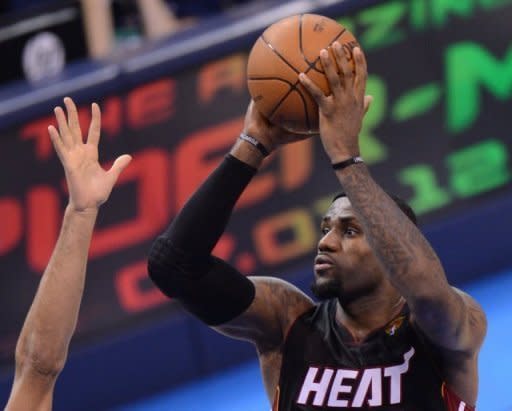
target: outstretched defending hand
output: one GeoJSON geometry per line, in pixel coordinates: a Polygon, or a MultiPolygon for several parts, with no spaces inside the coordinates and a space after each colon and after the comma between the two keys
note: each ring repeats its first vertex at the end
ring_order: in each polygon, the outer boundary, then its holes
{"type": "Polygon", "coordinates": [[[320,57],[332,93],[326,96],[320,88],[315,84],[303,73],[299,74],[299,79],[303,85],[312,95],[319,107],[320,136],[326,152],[333,164],[361,154],[359,150],[358,136],[361,129],[364,115],[368,110],[373,98],[365,95],[367,75],[367,66],[365,58],[360,48],[356,47],[353,51],[353,57],[355,61],[355,74],[351,67],[340,43],[334,42],[332,47],[335,59],[331,58],[328,51],[324,48],[320,53],[320,57]]]}
{"type": "Polygon", "coordinates": [[[57,120],[59,131],[53,126],[48,127],[52,143],[64,168],[69,194],[69,206],[76,211],[86,211],[92,209],[97,210],[108,198],[119,175],[131,161],[131,156],[126,154],[117,158],[111,168],[107,172],[98,163],[98,144],[100,139],[101,119],[101,113],[98,105],[94,102],[91,108],[92,116],[87,139],[84,143],[79,123],[77,109],[72,99],[67,96],[64,100],[67,112],[67,120],[64,111],[61,107],[55,107],[54,112],[57,120]]]}

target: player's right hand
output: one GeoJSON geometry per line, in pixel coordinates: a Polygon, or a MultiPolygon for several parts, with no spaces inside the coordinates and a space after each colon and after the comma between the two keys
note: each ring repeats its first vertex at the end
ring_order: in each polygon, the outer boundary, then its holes
{"type": "Polygon", "coordinates": [[[131,156],[125,154],[117,158],[111,168],[107,171],[102,168],[98,160],[98,144],[100,139],[101,115],[99,106],[94,102],[91,107],[92,117],[87,138],[84,143],[79,123],[77,109],[72,99],[67,96],[64,100],[68,118],[61,107],[56,107],[54,111],[58,126],[58,130],[52,125],[48,127],[49,134],[55,150],[64,168],[69,194],[69,204],[73,210],[78,211],[97,210],[99,206],[107,200],[119,175],[131,161],[131,156]]]}
{"type": "Polygon", "coordinates": [[[295,134],[285,130],[282,128],[273,124],[264,117],[257,109],[252,99],[245,115],[244,129],[243,132],[255,138],[265,146],[270,153],[280,145],[291,143],[312,137],[312,135],[299,134],[295,134]]]}
{"type": "Polygon", "coordinates": [[[331,91],[331,95],[325,95],[321,88],[317,85],[304,73],[299,74],[299,79],[315,100],[319,108],[320,137],[327,155],[333,164],[356,156],[360,155],[359,136],[364,116],[368,110],[373,98],[365,94],[368,74],[366,60],[362,51],[359,47],[354,48],[353,53],[355,64],[355,72],[354,72],[340,43],[334,42],[332,47],[334,52],[334,57],[324,48],[320,53],[320,57],[331,91]]]}

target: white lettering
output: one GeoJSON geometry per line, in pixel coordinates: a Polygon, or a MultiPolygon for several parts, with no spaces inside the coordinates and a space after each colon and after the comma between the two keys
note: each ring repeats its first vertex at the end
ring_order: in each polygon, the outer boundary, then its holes
{"type": "Polygon", "coordinates": [[[390,377],[390,404],[399,404],[401,401],[401,375],[407,372],[409,368],[409,361],[415,353],[413,346],[409,351],[404,354],[404,361],[402,364],[390,367],[386,367],[384,370],[384,374],[386,377],[390,377]]]}
{"type": "Polygon", "coordinates": [[[339,369],[336,374],[330,393],[328,401],[327,406],[332,407],[348,407],[348,400],[339,400],[339,393],[350,393],[353,387],[348,385],[343,385],[343,379],[356,379],[358,375],[358,371],[353,370],[339,369]]]}
{"type": "Polygon", "coordinates": [[[300,404],[307,404],[310,393],[314,392],[315,394],[313,402],[313,405],[318,406],[323,405],[324,401],[327,391],[330,382],[335,371],[331,369],[325,369],[321,378],[319,382],[315,382],[319,369],[315,367],[310,367],[307,374],[302,387],[297,403],[300,404]]]}
{"type": "Polygon", "coordinates": [[[382,379],[381,375],[382,373],[381,368],[373,368],[371,369],[365,369],[352,404],[352,407],[362,407],[364,401],[368,394],[370,388],[371,386],[371,398],[367,400],[369,406],[382,406],[382,379]]]}
{"type": "MultiPolygon", "coordinates": [[[[326,368],[310,367],[306,375],[298,398],[297,403],[303,405],[323,406],[327,398],[326,408],[345,408],[350,407],[357,408],[364,407],[366,402],[368,407],[379,407],[385,405],[401,404],[402,398],[402,376],[408,372],[410,359],[416,354],[412,346],[403,356],[403,363],[383,368],[370,368],[359,370],[340,368],[336,370],[326,368]],[[383,380],[386,376],[390,379],[389,401],[384,395],[384,384],[383,380]],[[350,383],[346,380],[354,380],[350,383]]],[[[466,405],[461,403],[462,408],[466,405]]]]}

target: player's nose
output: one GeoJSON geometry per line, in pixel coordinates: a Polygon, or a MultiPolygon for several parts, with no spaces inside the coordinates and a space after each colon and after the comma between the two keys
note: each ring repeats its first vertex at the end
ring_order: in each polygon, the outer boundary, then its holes
{"type": "Polygon", "coordinates": [[[323,235],[320,239],[318,243],[318,252],[327,252],[340,251],[342,248],[340,239],[335,230],[330,230],[323,235]]]}

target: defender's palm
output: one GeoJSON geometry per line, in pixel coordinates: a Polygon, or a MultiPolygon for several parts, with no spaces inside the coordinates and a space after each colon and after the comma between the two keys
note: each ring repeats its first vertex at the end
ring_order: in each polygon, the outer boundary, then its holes
{"type": "Polygon", "coordinates": [[[84,211],[88,209],[96,209],[107,200],[119,175],[132,159],[129,155],[123,155],[117,158],[111,168],[107,171],[102,168],[98,161],[98,143],[100,138],[101,118],[101,113],[98,105],[94,103],[92,107],[92,117],[86,142],[84,142],[80,128],[76,106],[70,98],[64,98],[67,112],[67,118],[62,108],[58,107],[54,110],[58,124],[59,132],[54,126],[49,127],[50,136],[55,149],[64,167],[69,194],[69,203],[76,211],[84,211]]]}

